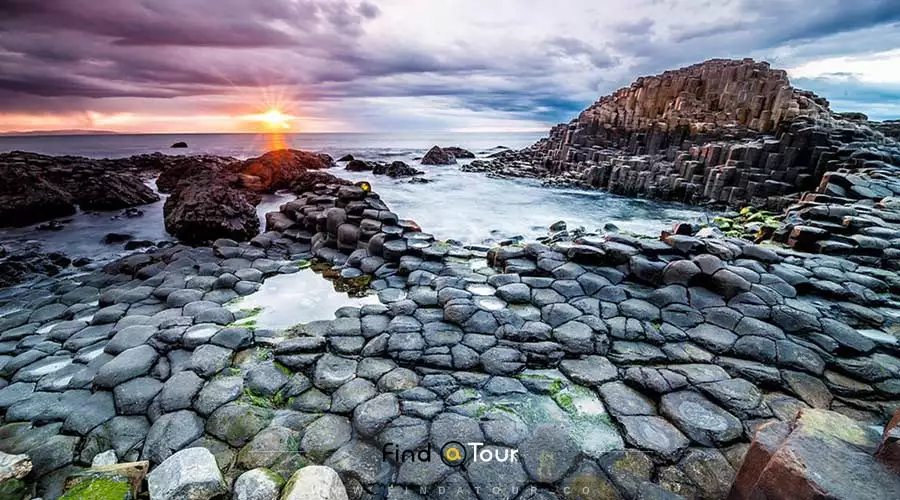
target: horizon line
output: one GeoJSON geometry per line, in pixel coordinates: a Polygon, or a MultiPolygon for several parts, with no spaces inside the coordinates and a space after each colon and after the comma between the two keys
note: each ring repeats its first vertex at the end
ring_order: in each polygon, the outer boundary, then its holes
{"type": "Polygon", "coordinates": [[[103,131],[93,132],[89,131],[68,133],[64,131],[49,130],[45,131],[8,131],[0,132],[0,138],[9,137],[63,137],[86,136],[126,136],[149,135],[327,135],[378,135],[401,134],[413,135],[436,134],[479,134],[502,133],[543,133],[548,132],[549,128],[520,129],[468,130],[395,131],[391,132],[359,131],[336,131],[306,132],[185,132],[129,132],[103,131]]]}

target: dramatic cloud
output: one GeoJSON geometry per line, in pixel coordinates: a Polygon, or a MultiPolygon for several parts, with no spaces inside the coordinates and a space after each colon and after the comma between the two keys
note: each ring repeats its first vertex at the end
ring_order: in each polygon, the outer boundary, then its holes
{"type": "Polygon", "coordinates": [[[877,118],[898,118],[900,110],[895,102],[900,81],[893,49],[900,45],[900,4],[895,0],[804,0],[777,2],[758,0],[633,0],[548,2],[541,0],[364,0],[39,0],[3,0],[0,4],[0,129],[97,127],[133,131],[240,131],[253,127],[242,118],[275,105],[296,117],[296,129],[309,131],[340,130],[539,128],[571,118],[587,104],[638,77],[716,57],[756,57],[788,69],[796,83],[827,96],[836,109],[857,109],[877,118]]]}

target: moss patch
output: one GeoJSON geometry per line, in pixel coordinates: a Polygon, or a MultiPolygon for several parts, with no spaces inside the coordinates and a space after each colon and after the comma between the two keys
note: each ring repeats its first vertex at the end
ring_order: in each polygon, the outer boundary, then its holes
{"type": "Polygon", "coordinates": [[[59,500],[123,500],[131,498],[130,488],[127,481],[119,481],[108,478],[90,478],[79,483],[66,492],[59,500]]]}

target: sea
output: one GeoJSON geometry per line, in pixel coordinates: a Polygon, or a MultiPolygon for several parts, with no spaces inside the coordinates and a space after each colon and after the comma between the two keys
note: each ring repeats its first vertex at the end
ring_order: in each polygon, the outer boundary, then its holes
{"type": "MultiPolygon", "coordinates": [[[[531,240],[547,234],[549,225],[564,220],[569,228],[582,227],[590,231],[599,230],[611,222],[622,231],[656,236],[676,222],[703,222],[712,216],[699,207],[623,197],[596,190],[545,187],[533,179],[510,180],[490,178],[483,174],[461,172],[459,167],[470,159],[448,166],[421,166],[419,159],[432,146],[460,146],[483,158],[503,147],[518,149],[531,145],[545,134],[541,132],[465,133],[218,134],[175,134],[0,137],[0,152],[20,150],[51,155],[74,155],[95,158],[116,158],[155,152],[184,155],[211,154],[247,158],[285,147],[328,153],[336,159],[347,154],[363,160],[403,161],[424,171],[429,183],[411,183],[407,180],[344,170],[343,163],[329,171],[334,175],[355,181],[369,181],[388,206],[402,218],[414,220],[426,231],[443,240],[451,239],[468,244],[488,244],[515,237],[531,240]],[[171,145],[179,140],[188,143],[187,149],[172,149],[171,145]]],[[[121,245],[105,245],[102,237],[111,232],[128,234],[135,239],[154,241],[170,239],[163,227],[163,201],[141,207],[145,215],[134,218],[121,217],[119,212],[102,213],[80,213],[62,220],[62,230],[46,230],[36,226],[0,229],[0,244],[38,243],[45,251],[61,251],[71,256],[85,256],[97,259],[110,259],[125,253],[121,245]]],[[[262,222],[265,214],[294,198],[290,193],[277,193],[266,197],[257,209],[262,222]]]]}

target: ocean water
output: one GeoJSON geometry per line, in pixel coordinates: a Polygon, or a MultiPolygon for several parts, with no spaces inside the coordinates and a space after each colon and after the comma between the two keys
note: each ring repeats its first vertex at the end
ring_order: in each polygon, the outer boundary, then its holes
{"type": "MultiPolygon", "coordinates": [[[[532,239],[547,234],[547,227],[557,221],[566,221],[569,226],[596,230],[611,222],[624,231],[653,235],[679,221],[697,221],[710,217],[697,207],[626,198],[599,191],[542,187],[537,181],[492,179],[482,174],[460,172],[459,165],[441,166],[422,166],[418,160],[432,145],[464,147],[482,158],[502,146],[518,149],[530,145],[541,137],[541,133],[447,133],[443,134],[289,134],[283,135],[215,134],[18,137],[0,137],[0,152],[20,150],[56,155],[77,155],[98,158],[127,156],[158,151],[169,154],[213,154],[247,158],[278,148],[288,147],[328,153],[337,158],[349,153],[360,159],[388,161],[401,160],[425,172],[426,184],[413,184],[407,180],[343,170],[343,164],[329,171],[333,174],[354,181],[368,180],[391,209],[404,218],[415,220],[423,229],[441,239],[452,239],[467,243],[490,243],[514,236],[532,239]],[[186,140],[188,149],[169,149],[170,144],[186,140]]],[[[116,213],[80,213],[68,218],[62,231],[45,231],[32,227],[0,230],[0,243],[11,240],[40,242],[46,250],[62,251],[69,255],[105,259],[124,253],[122,245],[103,245],[103,236],[110,232],[132,234],[134,238],[156,241],[168,238],[162,225],[162,201],[142,207],[146,215],[138,218],[114,218],[116,213]]],[[[292,198],[288,193],[267,196],[257,209],[260,217],[292,198]]]]}

